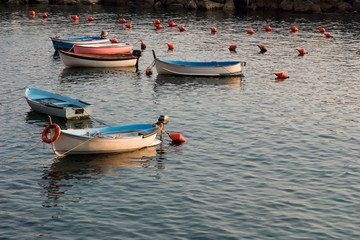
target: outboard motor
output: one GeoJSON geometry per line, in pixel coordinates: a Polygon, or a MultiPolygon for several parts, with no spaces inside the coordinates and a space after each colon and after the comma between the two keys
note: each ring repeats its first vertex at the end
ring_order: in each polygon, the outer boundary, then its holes
{"type": "Polygon", "coordinates": [[[107,37],[108,36],[108,32],[104,31],[102,31],[100,37],[103,39],[107,37]]]}
{"type": "Polygon", "coordinates": [[[162,142],[163,138],[163,134],[167,132],[164,129],[164,125],[168,123],[168,116],[166,115],[160,115],[159,119],[158,117],[158,122],[156,123],[159,127],[160,133],[160,139],[162,142]]]}

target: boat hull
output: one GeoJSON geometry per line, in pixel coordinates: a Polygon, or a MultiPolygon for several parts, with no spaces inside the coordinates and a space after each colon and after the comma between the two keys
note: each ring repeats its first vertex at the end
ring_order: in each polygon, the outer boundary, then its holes
{"type": "Polygon", "coordinates": [[[76,119],[89,118],[92,113],[92,105],[91,105],[80,100],[77,100],[69,97],[56,94],[48,92],[43,90],[32,88],[25,88],[25,98],[29,106],[35,111],[45,114],[62,118],[71,119],[76,119]]]}
{"type": "Polygon", "coordinates": [[[121,54],[130,53],[133,49],[133,45],[126,44],[122,43],[111,43],[109,44],[90,44],[82,45],[84,44],[78,45],[74,45],[74,52],[76,53],[91,54],[121,54]]]}
{"type": "Polygon", "coordinates": [[[87,45],[88,44],[103,44],[110,43],[110,40],[105,38],[97,37],[93,36],[95,37],[84,37],[64,38],[59,38],[57,37],[51,38],[53,45],[53,46],[56,51],[59,50],[71,51],[72,50],[74,45],[77,44],[87,45]]]}
{"type": "Polygon", "coordinates": [[[188,62],[178,61],[162,60],[155,57],[155,64],[158,74],[178,75],[191,76],[235,76],[242,75],[242,68],[243,64],[237,61],[231,62],[188,62]]]}
{"type": "Polygon", "coordinates": [[[67,67],[84,67],[105,68],[103,67],[109,68],[132,67],[136,66],[138,61],[138,57],[129,54],[127,55],[116,55],[118,54],[110,55],[86,54],[73,53],[60,50],[59,54],[63,63],[67,67]]]}
{"type": "Polygon", "coordinates": [[[51,143],[53,151],[59,156],[69,155],[88,154],[119,153],[133,151],[147,147],[153,146],[158,144],[162,141],[156,139],[158,131],[158,126],[155,124],[140,124],[136,125],[132,125],[102,128],[101,128],[66,130],[61,130],[60,136],[55,142],[51,143]]]}

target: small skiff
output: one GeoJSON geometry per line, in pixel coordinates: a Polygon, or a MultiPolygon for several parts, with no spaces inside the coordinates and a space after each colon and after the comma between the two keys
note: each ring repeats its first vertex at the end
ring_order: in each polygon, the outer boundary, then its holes
{"type": "Polygon", "coordinates": [[[133,45],[128,44],[124,43],[109,43],[105,44],[75,44],[74,47],[74,53],[93,54],[123,54],[130,53],[133,49],[133,45]]]}
{"type": "Polygon", "coordinates": [[[104,127],[100,128],[78,129],[61,130],[57,124],[53,124],[50,119],[49,125],[44,129],[42,135],[42,140],[47,143],[51,144],[52,148],[56,155],[61,156],[83,154],[93,154],[114,153],[129,152],[148,147],[157,145],[162,142],[156,138],[159,131],[163,133],[163,128],[167,121],[167,116],[161,115],[157,123],[153,124],[140,124],[117,126],[104,127]]]}
{"type": "Polygon", "coordinates": [[[110,40],[106,38],[107,34],[107,33],[102,32],[101,36],[93,36],[79,37],[75,37],[63,38],[59,36],[55,37],[49,37],[52,41],[55,51],[60,50],[70,51],[73,50],[74,45],[77,44],[87,45],[88,44],[103,44],[110,43],[110,40]]]}
{"type": "Polygon", "coordinates": [[[92,105],[83,101],[45,91],[40,89],[34,88],[26,88],[24,96],[26,100],[30,107],[34,110],[45,114],[62,118],[71,119],[75,119],[88,118],[92,113],[92,105]]]}
{"type": "Polygon", "coordinates": [[[141,53],[140,51],[133,51],[133,54],[87,54],[68,52],[59,49],[59,54],[61,59],[63,63],[66,67],[101,67],[99,68],[106,67],[132,67],[137,66],[139,57],[140,57],[141,53]]]}
{"type": "Polygon", "coordinates": [[[242,75],[242,68],[247,63],[239,61],[226,61],[220,62],[216,61],[206,62],[179,61],[160,59],[156,57],[154,51],[154,60],[156,69],[159,74],[184,75],[182,76],[235,76],[242,75]]]}

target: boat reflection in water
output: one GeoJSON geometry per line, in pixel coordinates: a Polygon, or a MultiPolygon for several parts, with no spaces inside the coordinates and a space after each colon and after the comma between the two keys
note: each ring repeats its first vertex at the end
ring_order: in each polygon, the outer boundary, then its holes
{"type": "Polygon", "coordinates": [[[198,77],[188,76],[166,75],[157,75],[156,78],[156,83],[161,86],[167,84],[181,85],[185,84],[190,85],[226,85],[237,84],[241,83],[242,79],[242,76],[238,76],[218,77],[204,77],[200,76],[198,77]]]}
{"type": "Polygon", "coordinates": [[[164,160],[167,160],[162,156],[165,154],[163,150],[157,150],[156,147],[149,147],[137,151],[115,154],[104,154],[82,155],[73,155],[57,158],[50,168],[44,168],[43,173],[41,186],[45,189],[44,194],[46,197],[44,204],[45,207],[51,207],[57,204],[49,201],[58,199],[62,196],[79,180],[96,180],[101,178],[101,175],[108,174],[106,175],[116,176],[120,174],[128,168],[151,168],[164,169],[165,167],[164,160]]]}

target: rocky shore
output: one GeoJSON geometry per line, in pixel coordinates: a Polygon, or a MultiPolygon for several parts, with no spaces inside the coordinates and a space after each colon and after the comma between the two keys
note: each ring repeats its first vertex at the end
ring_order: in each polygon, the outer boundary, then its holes
{"type": "Polygon", "coordinates": [[[357,13],[360,9],[360,0],[0,0],[1,1],[7,3],[16,2],[26,4],[30,3],[33,4],[39,3],[40,4],[55,4],[78,5],[87,5],[96,4],[111,5],[141,8],[152,8],[156,9],[159,8],[172,10],[170,9],[178,8],[188,10],[188,9],[211,10],[218,10],[231,11],[238,10],[242,11],[262,9],[275,9],[292,12],[313,13],[325,13],[329,12],[344,13],[357,13]]]}

